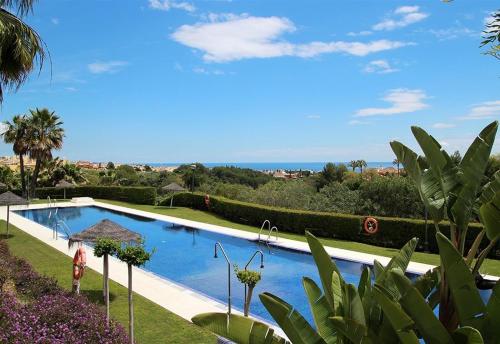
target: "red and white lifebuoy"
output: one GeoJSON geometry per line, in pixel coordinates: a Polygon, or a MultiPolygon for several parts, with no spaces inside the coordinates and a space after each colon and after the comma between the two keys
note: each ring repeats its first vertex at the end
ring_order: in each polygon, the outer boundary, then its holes
{"type": "Polygon", "coordinates": [[[207,193],[204,198],[204,201],[207,208],[211,207],[210,206],[210,197],[207,193]]]}
{"type": "Polygon", "coordinates": [[[83,277],[85,267],[86,265],[86,252],[83,246],[82,246],[77,249],[77,250],[74,256],[73,261],[73,278],[74,280],[78,280],[83,277]]]}
{"type": "Polygon", "coordinates": [[[366,217],[368,218],[365,218],[363,226],[366,233],[370,235],[374,235],[374,234],[378,233],[379,229],[379,225],[377,220],[375,218],[371,217],[366,217]]]}

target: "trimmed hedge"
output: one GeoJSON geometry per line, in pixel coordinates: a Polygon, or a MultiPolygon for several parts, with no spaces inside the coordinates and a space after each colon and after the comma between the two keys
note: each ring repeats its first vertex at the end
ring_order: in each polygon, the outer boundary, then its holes
{"type": "MultiPolygon", "coordinates": [[[[379,223],[379,232],[374,235],[367,235],[363,230],[364,216],[319,212],[305,211],[272,207],[226,199],[221,197],[210,196],[210,211],[230,220],[236,222],[256,226],[260,226],[266,218],[281,231],[299,234],[304,234],[306,230],[318,236],[358,242],[387,247],[400,248],[409,240],[414,237],[419,237],[419,250],[423,250],[425,241],[425,221],[419,220],[402,218],[376,217],[379,223]]],[[[203,194],[179,193],[175,194],[174,203],[178,205],[207,211],[203,194]]],[[[431,252],[439,252],[435,238],[435,228],[432,221],[428,221],[428,247],[431,252]]],[[[481,224],[471,224],[468,231],[466,247],[470,247],[474,239],[482,228],[481,224]]],[[[443,233],[449,235],[450,228],[448,222],[442,222],[439,226],[443,233]]],[[[492,250],[492,257],[500,259],[500,249],[492,250]]],[[[170,205],[170,198],[163,200],[160,205],[170,205]]],[[[487,244],[487,238],[481,243],[484,248],[487,244]]]]}
{"type": "MultiPolygon", "coordinates": [[[[78,187],[66,189],[66,198],[79,197],[88,197],[121,201],[139,204],[155,204],[157,195],[156,188],[152,187],[132,187],[110,186],[80,186],[78,187]]],[[[42,199],[49,197],[56,199],[62,199],[64,194],[64,190],[60,188],[50,187],[36,188],[36,196],[42,199]]]]}

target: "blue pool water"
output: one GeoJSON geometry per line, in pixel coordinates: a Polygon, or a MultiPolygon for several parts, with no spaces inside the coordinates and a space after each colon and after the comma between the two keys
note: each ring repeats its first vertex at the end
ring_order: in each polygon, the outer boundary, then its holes
{"type": "MultiPolygon", "coordinates": [[[[232,262],[243,268],[254,252],[260,248],[264,253],[264,269],[262,269],[262,279],[255,289],[251,307],[251,314],[271,322],[275,322],[258,299],[258,294],[265,291],[275,294],[294,306],[312,324],[312,318],[301,281],[304,276],[312,278],[320,285],[318,273],[311,254],[271,247],[271,251],[264,245],[255,242],[203,230],[185,227],[166,222],[92,206],[86,207],[67,207],[58,209],[58,218],[67,223],[72,233],[79,232],[105,219],[111,220],[133,231],[140,233],[145,239],[147,250],[155,249],[155,253],[145,267],[149,271],[223,302],[227,303],[227,264],[221,253],[218,259],[214,259],[214,246],[216,242],[221,242],[232,262]]],[[[363,264],[337,259],[336,263],[348,283],[358,284],[363,264]]],[[[21,215],[40,224],[51,227],[48,209],[16,211],[21,215]]],[[[233,307],[243,310],[244,288],[232,273],[233,307]]],[[[259,270],[259,259],[254,259],[251,266],[255,270],[259,270]]]]}

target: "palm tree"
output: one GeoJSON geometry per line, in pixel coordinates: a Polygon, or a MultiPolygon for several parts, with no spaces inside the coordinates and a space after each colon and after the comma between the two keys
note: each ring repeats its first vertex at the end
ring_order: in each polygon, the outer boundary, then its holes
{"type": "Polygon", "coordinates": [[[356,167],[358,167],[358,161],[354,160],[351,160],[348,164],[349,167],[351,167],[353,172],[355,171],[356,167]]]}
{"type": "Polygon", "coordinates": [[[395,159],[394,159],[392,163],[397,166],[397,173],[399,177],[400,173],[400,162],[397,158],[395,159]]]}
{"type": "Polygon", "coordinates": [[[27,195],[24,161],[24,157],[28,152],[29,147],[28,144],[28,122],[26,116],[22,115],[17,115],[13,117],[12,122],[8,121],[4,122],[6,129],[2,135],[5,143],[13,144],[13,152],[19,156],[20,173],[22,193],[23,197],[27,195]]]}
{"type": "Polygon", "coordinates": [[[34,110],[30,110],[31,117],[29,119],[29,150],[30,158],[35,159],[35,164],[30,187],[30,194],[34,196],[36,185],[42,162],[48,160],[52,160],[52,149],[60,149],[62,146],[64,134],[64,129],[61,127],[63,123],[53,110],[51,113],[48,109],[34,110]]]}
{"type": "Polygon", "coordinates": [[[0,102],[3,102],[3,92],[4,88],[14,89],[16,90],[22,85],[37,64],[41,68],[46,55],[45,50],[45,45],[37,32],[20,19],[31,12],[35,0],[0,0],[0,47],[1,51],[0,56],[0,102]]]}
{"type": "Polygon", "coordinates": [[[361,168],[360,169],[360,173],[362,174],[363,172],[363,168],[368,166],[367,165],[367,164],[365,160],[357,160],[356,163],[357,163],[357,167],[361,168]]]}

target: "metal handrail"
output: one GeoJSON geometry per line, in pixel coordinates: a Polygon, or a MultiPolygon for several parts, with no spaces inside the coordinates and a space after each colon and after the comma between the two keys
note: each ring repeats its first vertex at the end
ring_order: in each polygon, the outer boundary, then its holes
{"type": "Polygon", "coordinates": [[[277,227],[275,226],[273,226],[270,230],[268,234],[267,241],[268,243],[274,229],[275,232],[275,239],[277,242],[278,238],[278,234],[279,232],[277,227]]]}
{"type": "Polygon", "coordinates": [[[232,265],[230,261],[228,256],[225,251],[222,244],[220,242],[216,242],[214,246],[214,258],[218,258],[217,251],[217,247],[219,247],[223,254],[225,259],[226,259],[228,266],[228,313],[230,316],[231,312],[231,267],[232,265]]]}
{"type": "MultiPolygon", "coordinates": [[[[244,270],[247,270],[248,267],[257,254],[260,254],[261,258],[261,262],[260,267],[262,270],[264,267],[264,255],[262,251],[260,250],[256,250],[247,263],[244,268],[244,270]]],[[[244,287],[244,303],[246,303],[247,297],[247,285],[245,282],[244,287]]]]}
{"type": "Polygon", "coordinates": [[[47,200],[48,206],[49,208],[53,207],[53,202],[51,200],[50,196],[47,196],[47,200]]]}
{"type": "Polygon", "coordinates": [[[68,238],[71,236],[71,231],[68,225],[62,220],[58,220],[56,224],[56,233],[57,231],[57,226],[61,226],[62,227],[64,232],[68,238]]]}
{"type": "Polygon", "coordinates": [[[263,229],[267,222],[268,226],[269,231],[271,229],[271,225],[270,221],[266,219],[263,223],[259,231],[258,236],[258,240],[260,243],[261,233],[263,229]]]}

